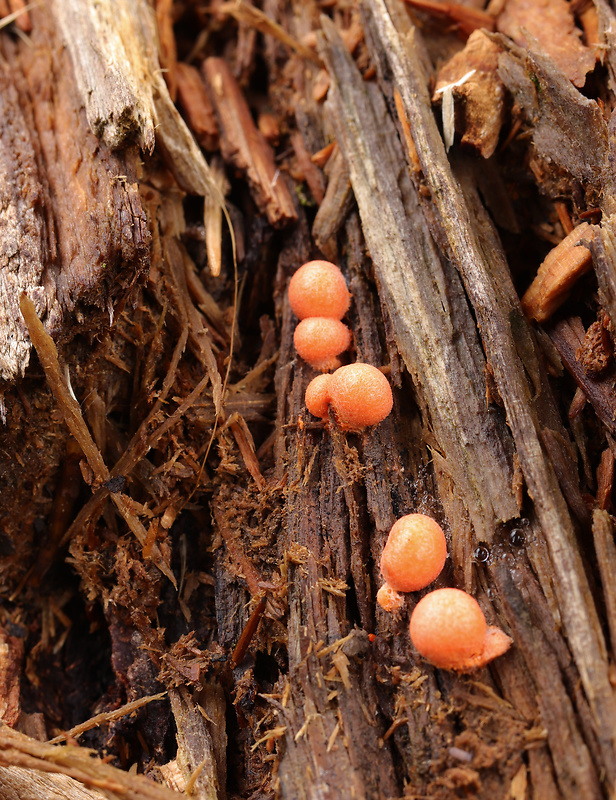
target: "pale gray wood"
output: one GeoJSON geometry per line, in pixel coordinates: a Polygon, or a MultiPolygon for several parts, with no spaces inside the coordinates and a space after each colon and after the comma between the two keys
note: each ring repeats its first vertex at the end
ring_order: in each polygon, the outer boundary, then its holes
{"type": "Polygon", "coordinates": [[[429,416],[436,440],[435,446],[465,501],[479,540],[490,542],[497,523],[516,517],[519,512],[512,490],[512,464],[503,441],[507,439],[501,420],[486,404],[484,368],[478,337],[457,274],[446,266],[427,230],[416,191],[410,181],[399,141],[378,86],[364,82],[340,41],[333,25],[321,18],[329,45],[322,50],[333,78],[327,109],[336,121],[339,145],[345,154],[367,244],[396,333],[396,342],[429,416]]]}

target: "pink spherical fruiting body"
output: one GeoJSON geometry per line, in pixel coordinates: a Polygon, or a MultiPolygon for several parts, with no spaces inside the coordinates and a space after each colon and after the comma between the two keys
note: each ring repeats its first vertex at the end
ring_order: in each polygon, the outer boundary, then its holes
{"type": "Polygon", "coordinates": [[[466,593],[458,589],[448,588],[433,591],[420,600],[412,614],[409,628],[412,641],[418,652],[437,668],[468,672],[479,668],[506,652],[512,641],[501,629],[487,626],[483,613],[476,600],[466,593]]]}
{"type": "Polygon", "coordinates": [[[310,317],[328,317],[340,320],[348,310],[351,298],[344,277],[338,267],[330,262],[319,260],[315,260],[305,264],[298,269],[291,279],[288,289],[288,295],[291,308],[300,320],[310,317]]]}
{"type": "Polygon", "coordinates": [[[339,368],[334,372],[330,386],[331,402],[339,424],[344,430],[358,430],[378,424],[386,418],[393,408],[393,396],[389,383],[381,371],[375,367],[364,363],[356,363],[339,368]]]}
{"type": "Polygon", "coordinates": [[[424,588],[434,581],[442,571],[447,555],[446,540],[442,529],[435,520],[425,514],[410,514],[401,518],[393,525],[381,558],[381,571],[387,583],[397,592],[408,592],[417,591],[424,588]]]}
{"type": "Polygon", "coordinates": [[[316,369],[325,371],[333,368],[339,364],[337,356],[349,348],[351,343],[351,333],[348,327],[338,320],[327,317],[309,317],[302,320],[297,326],[294,333],[294,344],[299,355],[308,363],[316,369]]]}

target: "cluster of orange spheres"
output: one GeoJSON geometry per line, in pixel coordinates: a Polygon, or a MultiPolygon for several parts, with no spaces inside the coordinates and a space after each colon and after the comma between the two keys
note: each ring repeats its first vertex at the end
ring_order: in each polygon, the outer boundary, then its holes
{"type": "Polygon", "coordinates": [[[291,279],[288,290],[289,301],[293,311],[300,320],[294,334],[294,342],[297,352],[303,359],[317,370],[327,371],[341,365],[337,357],[351,346],[351,331],[341,320],[348,310],[351,298],[343,275],[337,266],[327,261],[317,260],[306,263],[300,267],[291,279]]]}
{"type": "Polygon", "coordinates": [[[349,308],[351,297],[340,269],[329,261],[310,261],[299,268],[290,281],[288,295],[292,310],[300,320],[294,334],[294,344],[299,355],[314,368],[325,373],[315,378],[307,387],[305,399],[308,411],[324,420],[328,420],[330,404],[333,409],[340,427],[346,430],[357,430],[377,424],[387,417],[393,406],[393,397],[389,383],[381,371],[375,367],[364,363],[356,363],[341,367],[338,356],[351,346],[351,332],[341,320],[349,308]],[[336,370],[332,375],[327,370],[336,370]]]}
{"type": "MultiPolygon", "coordinates": [[[[294,344],[299,355],[314,368],[324,373],[313,379],[307,387],[305,398],[307,410],[314,415],[328,421],[330,405],[341,428],[345,430],[358,430],[378,424],[388,416],[394,406],[391,388],[382,371],[364,362],[341,366],[338,356],[351,346],[351,332],[341,320],[348,310],[351,297],[339,267],[327,261],[311,261],[299,268],[290,281],[288,295],[292,310],[300,320],[294,335],[294,344]]],[[[415,607],[410,620],[410,637],[419,653],[438,668],[467,672],[482,666],[507,651],[512,641],[502,630],[487,625],[483,612],[474,598],[460,590],[447,588],[429,592],[415,607]]],[[[377,601],[386,611],[395,612],[402,607],[404,600],[400,593],[419,591],[439,577],[447,557],[446,539],[441,528],[431,517],[420,514],[410,514],[398,520],[391,529],[381,560],[381,571],[386,581],[377,594],[377,601]]]]}
{"type": "MultiPolygon", "coordinates": [[[[432,591],[419,601],[412,614],[410,624],[411,639],[418,652],[435,666],[444,669],[466,672],[479,668],[506,652],[511,644],[511,638],[498,628],[487,625],[484,615],[477,601],[463,590],[445,588],[432,591]]],[[[417,591],[426,587],[438,577],[443,568],[447,555],[446,541],[443,531],[436,521],[424,514],[410,514],[396,521],[391,530],[381,558],[381,571],[386,581],[377,594],[377,601],[387,611],[397,611],[403,604],[402,592],[417,591]]]]}

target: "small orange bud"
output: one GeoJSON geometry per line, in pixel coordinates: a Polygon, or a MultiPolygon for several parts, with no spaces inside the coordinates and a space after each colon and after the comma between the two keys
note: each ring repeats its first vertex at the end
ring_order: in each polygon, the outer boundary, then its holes
{"type": "Polygon", "coordinates": [[[308,384],[305,395],[305,403],[308,410],[312,415],[328,420],[328,411],[330,400],[329,387],[332,376],[328,372],[317,376],[308,384]]]}
{"type": "Polygon", "coordinates": [[[447,556],[447,547],[443,530],[433,518],[422,514],[409,514],[398,520],[392,527],[381,558],[381,571],[387,583],[397,592],[408,592],[417,591],[426,587],[436,579],[442,570],[447,556]]]}
{"type": "Polygon", "coordinates": [[[316,369],[325,371],[336,367],[340,363],[336,357],[350,347],[351,341],[351,333],[348,327],[336,319],[325,317],[309,317],[302,320],[295,329],[294,336],[294,344],[299,355],[308,363],[316,369]]]}
{"type": "Polygon", "coordinates": [[[359,430],[379,423],[387,417],[393,406],[393,398],[391,388],[386,378],[376,367],[362,363],[356,363],[339,368],[334,372],[330,386],[331,403],[340,426],[347,430],[359,430]]]}
{"type": "Polygon", "coordinates": [[[291,279],[288,289],[288,295],[291,308],[300,320],[310,317],[328,317],[340,320],[344,316],[350,305],[350,295],[344,277],[338,267],[330,262],[317,260],[305,264],[297,270],[291,279]]]}
{"type": "Polygon", "coordinates": [[[399,611],[404,604],[404,598],[386,582],[378,590],[376,599],[378,604],[386,611],[392,613],[399,611]]]}

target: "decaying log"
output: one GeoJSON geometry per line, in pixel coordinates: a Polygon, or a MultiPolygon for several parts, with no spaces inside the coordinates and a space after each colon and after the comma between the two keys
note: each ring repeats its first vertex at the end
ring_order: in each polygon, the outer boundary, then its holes
{"type": "MultiPolygon", "coordinates": [[[[416,223],[421,219],[418,199],[402,165],[403,154],[397,145],[393,124],[383,137],[383,121],[388,119],[380,92],[367,92],[359,75],[344,49],[333,42],[326,56],[335,84],[329,107],[340,127],[340,145],[349,165],[352,183],[362,219],[362,225],[405,364],[423,398],[444,466],[467,499],[469,512],[480,540],[491,542],[496,523],[516,517],[519,511],[512,495],[512,467],[497,429],[502,423],[485,406],[484,364],[477,361],[476,333],[468,312],[460,303],[461,288],[455,273],[447,272],[424,226],[416,223]]],[[[335,35],[324,22],[324,32],[335,35]]]]}
{"type": "Polygon", "coordinates": [[[0,797],[151,798],[364,798],[607,800],[616,786],[614,673],[616,610],[613,520],[616,296],[611,125],[606,122],[616,75],[611,10],[600,0],[585,7],[547,0],[546,9],[559,15],[558,45],[572,44],[564,59],[546,47],[535,17],[530,39],[519,26],[521,0],[483,10],[452,2],[369,0],[356,4],[303,0],[198,4],[58,0],[31,10],[29,43],[14,27],[0,32],[0,338],[0,416],[8,422],[0,431],[0,717],[0,762],[0,797]],[[395,615],[375,604],[381,554],[392,522],[413,510],[431,515],[445,528],[449,557],[433,588],[456,586],[474,594],[487,619],[514,638],[510,652],[470,676],[435,668],[418,654],[409,637],[409,618],[421,594],[411,592],[395,615]],[[388,376],[394,395],[394,413],[375,428],[351,433],[307,413],[303,397],[314,372],[295,353],[287,281],[302,262],[326,256],[340,265],[353,298],[345,318],[354,338],[345,358],[377,365],[388,376]],[[551,286],[528,321],[520,301],[537,268],[568,248],[584,233],[582,303],[551,286]],[[448,110],[441,134],[432,65],[457,53],[442,72],[448,110]],[[607,64],[578,91],[599,51],[607,64]],[[466,49],[446,29],[472,35],[466,49]],[[469,113],[457,140],[452,121],[469,113]]]}

